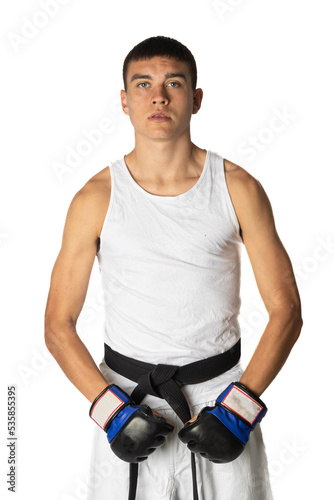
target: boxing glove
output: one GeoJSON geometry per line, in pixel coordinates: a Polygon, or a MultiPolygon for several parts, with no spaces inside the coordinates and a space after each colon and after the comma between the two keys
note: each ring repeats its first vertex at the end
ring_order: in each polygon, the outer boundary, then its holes
{"type": "Polygon", "coordinates": [[[248,441],[250,433],[261,420],[267,412],[267,408],[260,398],[259,398],[240,382],[236,382],[230,384],[217,398],[215,406],[203,408],[194,422],[187,422],[177,435],[183,443],[186,443],[191,452],[197,453],[215,463],[226,463],[235,460],[242,452],[248,441]]]}
{"type": "Polygon", "coordinates": [[[122,460],[131,463],[137,463],[147,459],[150,454],[152,453],[165,442],[165,438],[173,431],[174,427],[167,422],[165,418],[154,415],[150,407],[146,405],[136,405],[126,393],[116,385],[112,384],[107,387],[96,397],[91,406],[89,413],[90,417],[106,432],[108,441],[113,452],[122,460]]]}

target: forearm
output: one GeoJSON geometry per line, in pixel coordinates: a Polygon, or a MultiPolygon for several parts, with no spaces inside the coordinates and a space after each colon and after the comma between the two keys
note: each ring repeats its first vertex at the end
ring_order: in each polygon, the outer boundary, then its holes
{"type": "Polygon", "coordinates": [[[256,349],[240,380],[243,384],[258,396],[260,396],[274,379],[281,369],[300,333],[302,325],[302,321],[299,314],[293,314],[284,310],[272,313],[268,323],[256,349]]]}
{"type": "Polygon", "coordinates": [[[98,394],[108,385],[109,385],[98,368],[88,350],[77,334],[75,327],[68,323],[59,323],[47,324],[45,328],[45,340],[47,347],[67,377],[82,394],[92,403],[98,394]]]}

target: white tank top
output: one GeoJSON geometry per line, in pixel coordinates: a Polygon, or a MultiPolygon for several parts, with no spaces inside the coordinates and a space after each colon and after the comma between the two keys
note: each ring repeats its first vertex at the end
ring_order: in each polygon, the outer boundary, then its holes
{"type": "Polygon", "coordinates": [[[97,256],[100,268],[105,304],[104,342],[120,353],[146,362],[182,365],[221,353],[233,346],[240,337],[238,318],[240,307],[240,266],[242,242],[239,233],[239,224],[227,188],[222,157],[208,149],[203,170],[196,184],[188,191],[177,196],[160,196],[148,193],[132,177],[123,158],[110,164],[111,182],[111,193],[110,202],[100,237],[100,248],[97,256]]]}

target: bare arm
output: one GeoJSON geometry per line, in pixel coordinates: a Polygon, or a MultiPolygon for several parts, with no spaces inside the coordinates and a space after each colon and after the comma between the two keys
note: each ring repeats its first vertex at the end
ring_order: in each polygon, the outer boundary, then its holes
{"type": "Polygon", "coordinates": [[[77,334],[76,329],[76,323],[84,303],[87,291],[90,276],[96,253],[99,234],[107,208],[108,200],[105,187],[106,183],[101,181],[91,180],[74,197],[69,208],[65,224],[61,249],[54,266],[51,277],[51,282],[45,314],[45,341],[48,348],[67,377],[84,396],[91,402],[108,385],[86,347],[77,334]]]}
{"type": "Polygon", "coordinates": [[[269,320],[251,359],[240,381],[259,397],[280,371],[300,333],[302,327],[301,306],[300,299],[290,259],[277,233],[269,200],[261,184],[244,170],[228,161],[227,172],[227,181],[231,196],[240,225],[244,242],[252,267],[259,291],[268,313],[269,320]]]}

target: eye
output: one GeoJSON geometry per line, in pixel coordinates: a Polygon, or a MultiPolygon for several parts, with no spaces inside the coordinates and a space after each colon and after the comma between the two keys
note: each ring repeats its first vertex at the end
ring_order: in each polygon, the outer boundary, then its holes
{"type": "Polygon", "coordinates": [[[180,86],[180,84],[178,82],[174,81],[173,82],[169,82],[169,84],[167,85],[173,84],[173,87],[175,83],[176,86],[180,86]]]}
{"type": "Polygon", "coordinates": [[[142,82],[138,84],[138,87],[143,88],[147,88],[145,87],[141,87],[141,85],[148,85],[148,83],[146,82],[142,82]]]}

